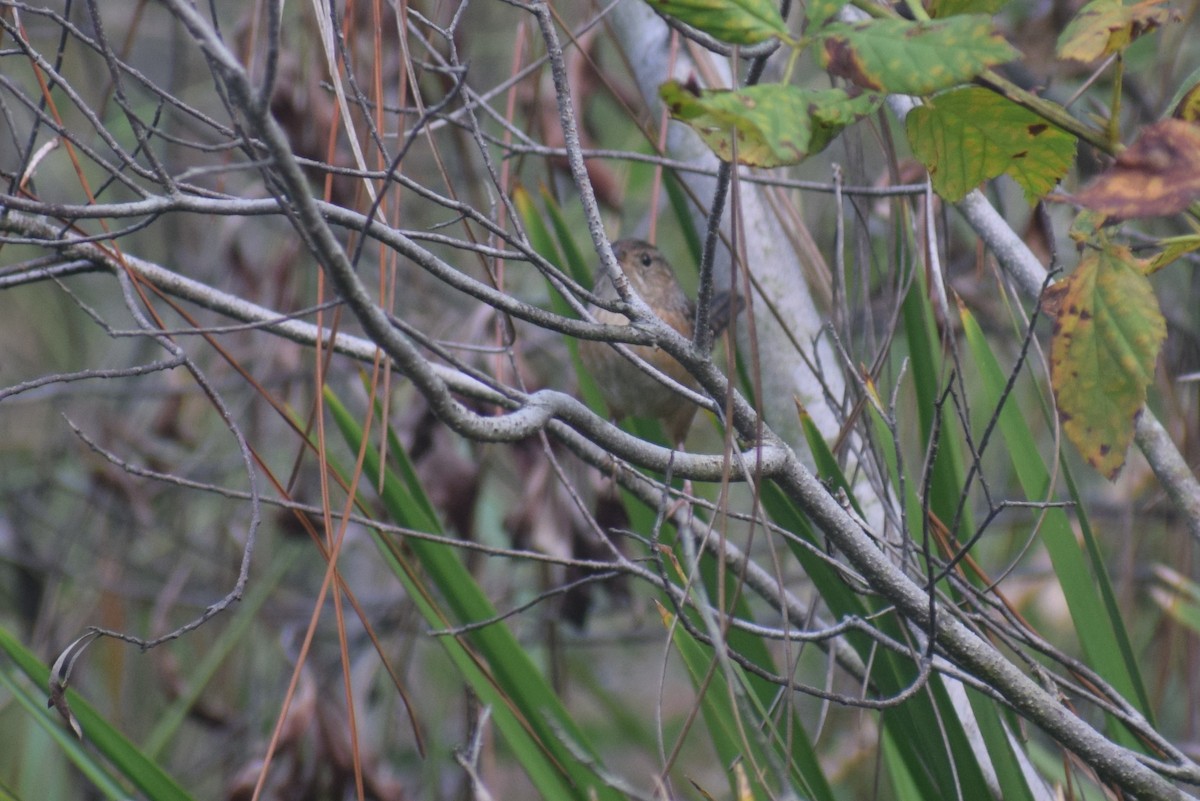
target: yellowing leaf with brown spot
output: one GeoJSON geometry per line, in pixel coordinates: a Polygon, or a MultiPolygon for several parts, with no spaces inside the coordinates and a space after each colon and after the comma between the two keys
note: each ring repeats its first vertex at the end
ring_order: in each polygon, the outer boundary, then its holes
{"type": "Polygon", "coordinates": [[[1148,0],[1128,6],[1119,0],[1094,0],[1080,10],[1060,35],[1056,50],[1060,58],[1089,62],[1122,50],[1138,37],[1162,25],[1179,20],[1178,13],[1162,6],[1165,0],[1148,0]]]}
{"type": "Polygon", "coordinates": [[[1194,123],[1200,123],[1200,68],[1196,68],[1180,85],[1169,106],[1172,118],[1194,123]]]}
{"type": "Polygon", "coordinates": [[[1088,462],[1109,479],[1114,479],[1123,465],[1137,415],[1144,404],[1166,328],[1156,298],[1138,262],[1126,248],[1108,245],[1102,252],[1089,251],[1065,282],[1055,319],[1051,348],[1051,379],[1064,431],[1088,462]]]}
{"type": "Polygon", "coordinates": [[[988,90],[970,86],[938,94],[910,112],[906,119],[907,134],[914,153],[929,171],[936,191],[947,199],[956,202],[981,183],[1006,173],[1018,183],[1031,203],[1051,190],[1073,163],[1076,139],[1049,125],[1035,114],[988,90]]]}

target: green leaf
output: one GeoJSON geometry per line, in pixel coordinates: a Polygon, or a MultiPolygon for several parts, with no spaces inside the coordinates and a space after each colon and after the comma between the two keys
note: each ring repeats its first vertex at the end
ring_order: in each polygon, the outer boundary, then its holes
{"type": "Polygon", "coordinates": [[[681,21],[718,39],[732,44],[751,45],[775,37],[788,38],[788,30],[775,5],[768,0],[647,0],[648,4],[657,11],[681,21]]]}
{"type": "Polygon", "coordinates": [[[1165,324],[1149,282],[1127,248],[1109,245],[1104,251],[1086,253],[1074,272],[1065,280],[1057,310],[1051,347],[1051,378],[1064,431],[1091,465],[1112,480],[1124,463],[1136,416],[1145,402],[1148,386],[1153,379],[1158,353],[1166,334],[1165,324]]]}
{"type": "Polygon", "coordinates": [[[994,14],[1007,5],[1008,0],[933,0],[929,10],[931,16],[941,19],[957,15],[970,14],[983,14],[990,15],[994,14]]]}
{"type": "Polygon", "coordinates": [[[1148,0],[1128,6],[1119,0],[1094,0],[1081,9],[1061,33],[1055,50],[1060,58],[1089,62],[1122,50],[1135,39],[1161,25],[1177,20],[1179,16],[1169,9],[1160,7],[1165,0],[1148,0]]]}
{"type": "Polygon", "coordinates": [[[770,84],[739,90],[705,90],[671,81],[660,86],[660,95],[673,116],[691,126],[718,156],[727,161],[733,160],[735,136],[737,144],[737,162],[763,168],[794,164],[826,147],[843,128],[876,109],[883,99],[877,94],[851,95],[842,90],[807,90],[788,85],[770,84]]]}
{"type": "Polygon", "coordinates": [[[936,192],[955,203],[983,182],[1007,173],[1020,185],[1030,203],[1047,194],[1074,162],[1076,139],[1048,124],[1039,116],[990,91],[980,88],[965,88],[940,94],[908,114],[906,122],[908,136],[914,153],[928,169],[936,192]]]}
{"type": "Polygon", "coordinates": [[[811,32],[840,12],[849,0],[811,0],[807,5],[807,28],[811,32]]]}
{"type": "Polygon", "coordinates": [[[819,57],[822,67],[867,89],[922,96],[968,81],[992,66],[1012,60],[1019,55],[994,29],[990,19],[983,15],[964,15],[936,21],[912,21],[893,19],[873,19],[858,23],[830,25],[820,37],[819,57]]]}

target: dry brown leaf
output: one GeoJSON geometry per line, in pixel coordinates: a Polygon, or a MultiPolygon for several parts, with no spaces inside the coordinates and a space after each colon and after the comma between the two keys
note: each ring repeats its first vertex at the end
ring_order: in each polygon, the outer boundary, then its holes
{"type": "Polygon", "coordinates": [[[1073,202],[1116,218],[1127,219],[1172,215],[1183,211],[1200,196],[1200,126],[1179,120],[1167,119],[1146,127],[1136,141],[1116,159],[1114,165],[1095,179],[1072,198],[1073,202]]]}

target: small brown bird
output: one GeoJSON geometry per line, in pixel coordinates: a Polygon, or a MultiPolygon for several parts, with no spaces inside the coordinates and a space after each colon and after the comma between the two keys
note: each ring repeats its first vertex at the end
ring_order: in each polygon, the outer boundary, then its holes
{"type": "MultiPolygon", "coordinates": [[[[659,381],[640,370],[608,343],[582,340],[579,350],[581,360],[598,385],[612,415],[618,419],[629,415],[660,419],[673,444],[682,445],[698,407],[659,381]]],[[[654,246],[640,240],[626,239],[613,243],[613,251],[633,289],[657,316],[685,337],[692,339],[694,330],[695,306],[682,289],[670,264],[654,246]]],[[[630,345],[630,351],[685,387],[698,390],[698,385],[682,365],[664,351],[655,347],[630,345]]],[[[710,320],[714,341],[728,325],[733,314],[740,306],[740,299],[721,291],[714,296],[710,320]]],[[[596,278],[594,293],[603,300],[616,300],[618,296],[611,277],[602,271],[596,278]]],[[[591,306],[590,311],[599,322],[614,325],[629,324],[628,317],[591,306]]]]}

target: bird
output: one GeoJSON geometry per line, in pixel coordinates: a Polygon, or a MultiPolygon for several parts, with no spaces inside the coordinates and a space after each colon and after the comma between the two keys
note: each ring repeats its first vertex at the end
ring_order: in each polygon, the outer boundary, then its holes
{"type": "MultiPolygon", "coordinates": [[[[632,416],[660,420],[673,445],[682,446],[698,407],[671,388],[639,369],[608,342],[585,340],[579,346],[580,360],[597,385],[614,419],[632,416]]],[[[694,338],[695,306],[683,290],[670,263],[655,246],[637,239],[623,239],[612,243],[613,252],[632,288],[660,319],[688,339],[694,338]]],[[[698,391],[698,384],[682,365],[664,351],[654,346],[628,345],[630,351],[684,387],[698,391]]],[[[719,337],[741,306],[741,298],[727,291],[714,293],[710,316],[711,342],[719,337]]],[[[615,301],[619,297],[611,276],[602,267],[597,276],[593,292],[602,301],[615,301]]],[[[613,325],[627,325],[630,321],[625,315],[599,308],[592,303],[588,309],[598,322],[613,325]]]]}

